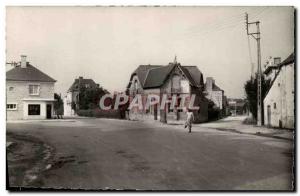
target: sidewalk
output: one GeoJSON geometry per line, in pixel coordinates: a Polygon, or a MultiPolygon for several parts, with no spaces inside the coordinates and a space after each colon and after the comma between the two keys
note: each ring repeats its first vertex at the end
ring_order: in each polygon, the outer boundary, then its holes
{"type": "Polygon", "coordinates": [[[6,123],[25,123],[40,122],[74,122],[77,120],[75,119],[37,119],[31,120],[32,119],[28,120],[7,120],[6,123]]]}
{"type": "Polygon", "coordinates": [[[93,117],[76,116],[63,116],[63,119],[58,119],[54,118],[50,119],[34,119],[18,120],[6,120],[6,123],[24,123],[41,122],[76,122],[78,118],[79,119],[86,119],[95,118],[93,117]]]}
{"type": "Polygon", "coordinates": [[[217,121],[206,123],[201,124],[197,124],[193,127],[202,127],[215,129],[221,131],[227,131],[239,133],[244,134],[258,135],[261,136],[277,138],[281,139],[294,140],[294,130],[284,129],[275,128],[271,128],[263,126],[260,127],[255,125],[243,124],[243,121],[248,117],[246,116],[241,116],[231,117],[231,116],[217,121]]]}

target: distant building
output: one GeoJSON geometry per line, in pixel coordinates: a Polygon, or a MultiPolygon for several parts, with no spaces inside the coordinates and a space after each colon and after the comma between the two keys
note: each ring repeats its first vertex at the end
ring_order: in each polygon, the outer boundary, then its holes
{"type": "Polygon", "coordinates": [[[81,87],[90,88],[95,88],[93,89],[99,88],[99,84],[97,84],[91,79],[84,79],[83,77],[79,77],[79,78],[74,80],[73,84],[71,86],[68,90],[66,95],[64,98],[64,115],[67,116],[72,116],[76,115],[76,113],[74,109],[79,109],[79,91],[81,87]]]}
{"type": "Polygon", "coordinates": [[[248,102],[244,99],[239,99],[229,98],[228,100],[228,104],[229,112],[232,116],[243,115],[245,115],[249,113],[249,109],[247,103],[248,102]]]}
{"type": "Polygon", "coordinates": [[[53,112],[54,92],[54,85],[56,81],[52,78],[41,71],[26,61],[26,56],[21,56],[21,63],[17,65],[12,69],[6,72],[6,108],[7,120],[32,119],[48,119],[52,118],[53,112]]]}
{"type": "Polygon", "coordinates": [[[264,73],[268,76],[274,75],[271,82],[271,86],[266,95],[264,99],[264,124],[268,126],[286,128],[294,128],[295,118],[295,103],[294,105],[295,99],[294,79],[295,75],[294,70],[295,70],[294,65],[295,61],[294,60],[294,52],[289,57],[282,62],[266,69],[264,73]]]}
{"type": "MultiPolygon", "coordinates": [[[[158,95],[167,94],[170,99],[172,95],[177,95],[177,97],[183,94],[190,95],[195,93],[196,97],[194,105],[201,108],[197,111],[193,111],[195,116],[195,122],[203,122],[208,120],[208,102],[203,93],[204,87],[203,76],[197,66],[183,66],[175,60],[174,63],[170,63],[166,66],[160,65],[141,65],[131,74],[130,81],[127,87],[127,91],[132,98],[137,94],[141,94],[142,96],[146,96],[149,94],[154,94],[158,95]]],[[[178,121],[186,119],[186,113],[181,109],[177,109],[179,105],[176,105],[174,109],[170,109],[170,105],[166,105],[165,109],[161,110],[157,105],[154,105],[148,110],[139,111],[134,108],[129,111],[129,119],[148,119],[159,120],[162,122],[178,121]]],[[[179,97],[176,103],[180,103],[179,97]]]]}
{"type": "Polygon", "coordinates": [[[227,96],[224,96],[223,99],[223,116],[229,116],[230,114],[229,106],[228,101],[228,100],[227,96]]]}
{"type": "Polygon", "coordinates": [[[211,77],[207,77],[206,80],[205,86],[205,90],[206,98],[214,102],[215,106],[221,110],[222,111],[222,115],[226,115],[226,110],[227,102],[226,97],[224,94],[224,90],[223,90],[218,86],[216,85],[215,80],[211,77]]]}

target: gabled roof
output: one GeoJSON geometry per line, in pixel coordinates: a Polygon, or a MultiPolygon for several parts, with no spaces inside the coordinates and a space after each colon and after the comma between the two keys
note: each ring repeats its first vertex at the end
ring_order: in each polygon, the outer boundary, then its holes
{"type": "Polygon", "coordinates": [[[284,61],[279,64],[280,67],[286,65],[290,65],[288,64],[294,63],[294,52],[288,56],[284,61]]]}
{"type": "Polygon", "coordinates": [[[168,75],[173,69],[176,66],[173,64],[169,64],[169,65],[156,68],[152,69],[149,70],[146,78],[145,79],[143,86],[145,88],[151,88],[160,87],[165,81],[168,75]]]}
{"type": "Polygon", "coordinates": [[[271,70],[275,70],[280,68],[276,65],[277,66],[272,65],[274,66],[269,66],[265,69],[264,74],[268,75],[271,71],[271,70]]]}
{"type": "Polygon", "coordinates": [[[99,86],[91,79],[86,79],[82,78],[81,80],[80,78],[80,82],[79,84],[79,79],[75,79],[73,83],[69,89],[67,90],[70,91],[74,91],[79,90],[80,87],[83,86],[89,85],[90,88],[96,88],[99,86]]]}
{"type": "Polygon", "coordinates": [[[187,72],[190,74],[186,74],[188,78],[189,76],[187,75],[191,75],[190,76],[193,80],[194,81],[196,86],[198,86],[202,85],[203,80],[203,76],[201,72],[198,68],[197,66],[180,66],[184,69],[188,71],[187,72]]]}
{"type": "Polygon", "coordinates": [[[289,65],[295,62],[294,57],[294,52],[288,56],[284,61],[279,64],[278,65],[279,69],[276,73],[275,77],[274,78],[271,82],[270,86],[266,93],[264,99],[267,96],[274,83],[278,76],[280,72],[282,67],[288,65],[289,65]]]}
{"type": "Polygon", "coordinates": [[[222,89],[215,84],[213,84],[213,86],[212,90],[215,91],[224,91],[222,89]]]}
{"type": "Polygon", "coordinates": [[[160,68],[164,66],[158,65],[141,65],[132,73],[135,74],[136,74],[142,86],[145,82],[145,80],[147,76],[149,70],[155,69],[156,68],[160,68]]]}
{"type": "MultiPolygon", "coordinates": [[[[218,86],[214,83],[212,85],[212,91],[225,91],[223,90],[218,86]]],[[[205,85],[206,87],[206,82],[205,85]]]]}
{"type": "Polygon", "coordinates": [[[55,80],[35,67],[28,63],[27,64],[26,68],[22,68],[21,66],[17,66],[10,70],[6,72],[6,80],[9,81],[29,81],[48,82],[56,82],[56,80],[55,80]]]}
{"type": "Polygon", "coordinates": [[[270,71],[275,69],[276,70],[281,69],[282,66],[288,65],[294,62],[294,53],[291,54],[282,62],[277,65],[269,66],[268,66],[264,72],[265,74],[269,74],[270,71]]]}
{"type": "MultiPolygon", "coordinates": [[[[195,66],[181,66],[180,64],[176,64],[170,63],[171,64],[165,66],[161,65],[141,65],[132,73],[130,81],[131,81],[133,76],[136,74],[143,88],[154,88],[159,87],[164,84],[164,83],[173,69],[177,66],[181,69],[184,74],[193,86],[201,86],[202,78],[202,74],[199,69],[195,66]]],[[[127,87],[129,87],[131,83],[129,83],[127,87]]]]}

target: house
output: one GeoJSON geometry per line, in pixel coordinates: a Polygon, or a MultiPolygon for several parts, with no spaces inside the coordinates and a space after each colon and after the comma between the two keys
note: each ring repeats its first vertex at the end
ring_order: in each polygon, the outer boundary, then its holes
{"type": "Polygon", "coordinates": [[[249,113],[248,104],[247,106],[247,101],[244,99],[233,98],[229,98],[228,100],[228,104],[229,112],[232,116],[243,115],[247,115],[249,113]]]}
{"type": "Polygon", "coordinates": [[[278,64],[268,71],[263,72],[267,75],[274,71],[275,75],[271,82],[271,86],[269,90],[268,90],[264,99],[264,124],[273,127],[288,128],[292,129],[296,127],[294,126],[295,120],[295,92],[294,83],[295,71],[294,73],[295,68],[294,66],[295,62],[294,57],[294,52],[284,60],[284,61],[278,64]]]}
{"type": "Polygon", "coordinates": [[[186,119],[186,114],[184,109],[180,108],[178,104],[182,101],[180,97],[181,95],[185,95],[189,96],[193,94],[195,95],[195,99],[194,106],[200,107],[198,111],[193,110],[195,118],[195,122],[203,122],[207,121],[208,115],[207,111],[208,106],[208,102],[203,93],[204,88],[203,75],[197,67],[198,66],[183,66],[175,60],[174,62],[167,65],[140,65],[131,75],[129,84],[127,86],[127,91],[130,97],[135,97],[136,94],[141,94],[143,98],[151,94],[157,94],[162,100],[162,96],[166,95],[170,101],[174,95],[177,97],[175,108],[171,107],[169,102],[164,106],[152,105],[148,110],[139,110],[133,107],[129,112],[129,119],[138,119],[136,120],[145,119],[159,120],[162,122],[166,123],[174,121],[181,121],[186,119]]]}
{"type": "Polygon", "coordinates": [[[215,80],[211,77],[207,77],[206,80],[205,86],[205,90],[206,98],[214,102],[215,106],[221,110],[222,111],[222,115],[226,115],[226,104],[227,106],[226,98],[224,94],[224,90],[223,90],[218,86],[216,85],[215,80]]]}
{"type": "Polygon", "coordinates": [[[86,88],[90,88],[94,89],[99,88],[99,84],[95,83],[94,80],[90,79],[86,79],[81,76],[80,77],[75,79],[73,83],[68,90],[66,95],[64,98],[64,115],[67,116],[72,116],[76,115],[75,109],[79,109],[79,98],[80,90],[82,87],[86,88]],[[72,105],[73,103],[73,107],[72,105]]]}
{"type": "Polygon", "coordinates": [[[7,120],[34,119],[50,119],[53,114],[54,90],[54,85],[56,81],[52,78],[35,67],[26,61],[26,56],[22,55],[21,58],[21,62],[12,69],[6,72],[6,116],[7,120]]]}

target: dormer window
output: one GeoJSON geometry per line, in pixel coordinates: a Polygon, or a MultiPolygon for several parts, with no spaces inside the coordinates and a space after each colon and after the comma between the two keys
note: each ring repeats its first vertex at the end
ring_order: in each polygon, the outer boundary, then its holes
{"type": "Polygon", "coordinates": [[[39,95],[40,93],[40,85],[31,84],[30,86],[29,84],[29,94],[32,95],[39,95]]]}

